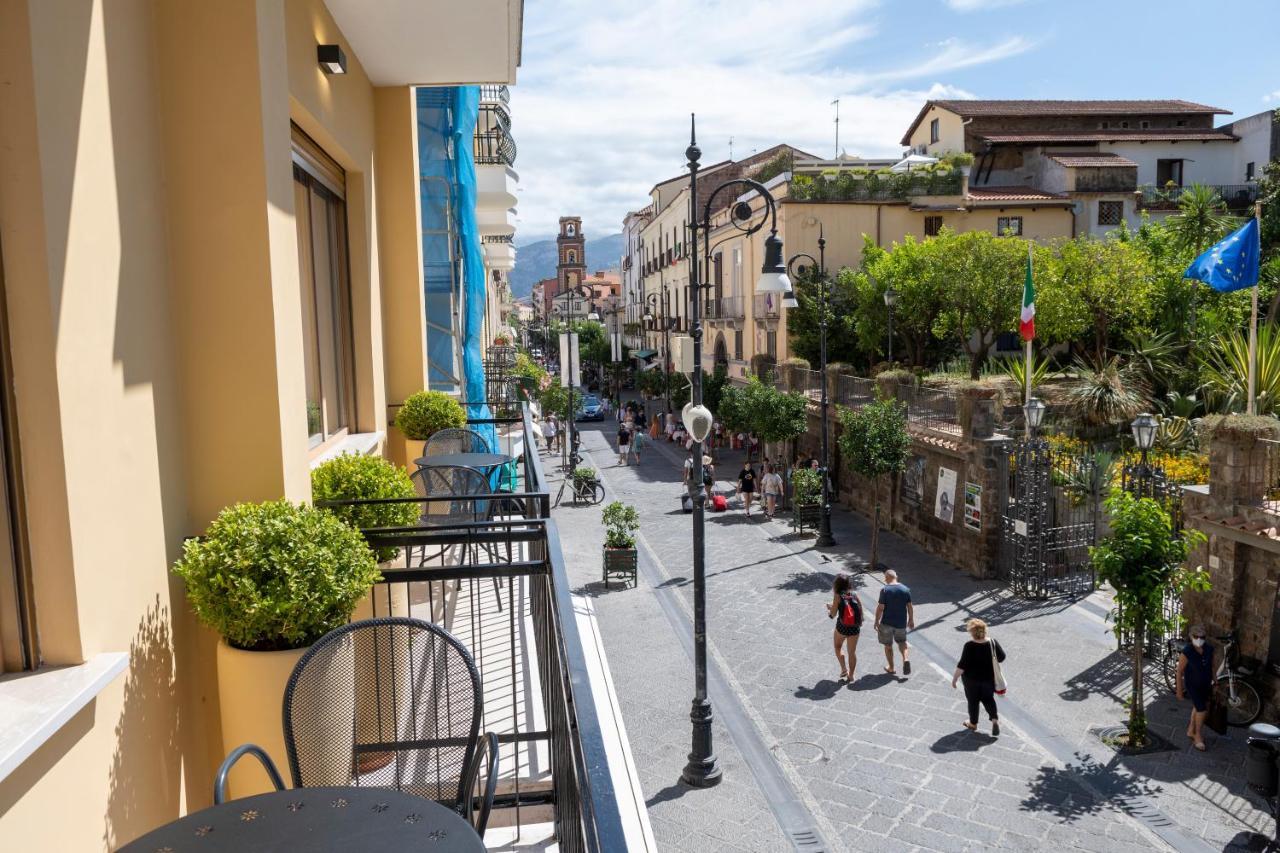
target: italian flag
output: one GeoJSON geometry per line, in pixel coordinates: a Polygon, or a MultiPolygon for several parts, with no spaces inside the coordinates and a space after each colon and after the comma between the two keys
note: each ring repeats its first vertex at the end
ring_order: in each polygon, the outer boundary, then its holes
{"type": "Polygon", "coordinates": [[[1035,289],[1033,281],[1031,247],[1028,243],[1028,256],[1026,266],[1026,272],[1019,330],[1021,338],[1025,341],[1032,341],[1035,337],[1035,289]]]}

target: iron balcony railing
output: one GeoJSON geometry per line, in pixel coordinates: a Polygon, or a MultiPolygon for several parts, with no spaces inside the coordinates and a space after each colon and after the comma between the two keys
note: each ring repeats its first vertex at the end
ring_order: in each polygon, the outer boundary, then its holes
{"type": "Polygon", "coordinates": [[[732,319],[739,319],[744,318],[743,301],[741,296],[731,296],[707,299],[705,305],[705,318],[709,320],[732,319]]]}
{"type": "Polygon", "coordinates": [[[508,133],[496,129],[482,133],[475,133],[473,152],[476,165],[497,165],[514,166],[517,154],[517,148],[514,140],[508,133]]]}
{"type": "Polygon", "coordinates": [[[396,557],[382,565],[383,582],[375,586],[362,616],[408,615],[440,624],[468,648],[480,672],[483,691],[482,731],[496,733],[500,742],[497,793],[485,841],[492,850],[553,843],[562,851],[593,853],[629,849],[624,813],[633,824],[642,808],[617,792],[606,751],[606,735],[613,730],[596,707],[591,682],[594,676],[579,631],[557,528],[551,519],[547,483],[533,435],[528,405],[524,406],[511,450],[515,452],[520,478],[506,490],[483,494],[336,502],[321,505],[363,505],[404,502],[422,505],[425,519],[437,514],[442,521],[406,527],[368,529],[361,531],[373,549],[398,551],[396,557]]]}
{"type": "Polygon", "coordinates": [[[777,319],[780,314],[781,294],[768,293],[754,295],[753,313],[754,319],[761,320],[777,319]]]}
{"type": "Polygon", "coordinates": [[[504,84],[500,85],[484,85],[480,86],[480,101],[482,104],[488,102],[499,102],[505,105],[509,105],[510,101],[510,93],[507,85],[504,84]]]}
{"type": "MultiPolygon", "coordinates": [[[[958,398],[954,392],[944,389],[936,389],[908,384],[897,384],[890,395],[905,405],[909,423],[919,427],[955,433],[959,429],[958,398]]],[[[855,410],[876,400],[880,392],[874,379],[841,375],[837,380],[834,397],[829,397],[830,401],[855,410]]],[[[806,387],[795,389],[805,391],[816,400],[820,392],[821,374],[817,371],[797,370],[806,387]]]]}
{"type": "MultiPolygon", "coordinates": [[[[1142,208],[1154,210],[1177,210],[1182,196],[1189,186],[1168,186],[1144,185],[1137,189],[1141,195],[1140,204],[1142,208]]],[[[1258,198],[1258,185],[1254,183],[1229,185],[1207,185],[1213,189],[1231,211],[1243,211],[1251,208],[1258,198]]]]}

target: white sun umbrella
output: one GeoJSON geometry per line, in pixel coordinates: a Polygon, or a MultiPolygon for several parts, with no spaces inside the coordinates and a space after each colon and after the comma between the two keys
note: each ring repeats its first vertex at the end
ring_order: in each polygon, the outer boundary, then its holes
{"type": "Polygon", "coordinates": [[[913,166],[920,166],[937,163],[939,159],[932,157],[913,153],[891,167],[891,172],[905,172],[910,171],[913,166]]]}

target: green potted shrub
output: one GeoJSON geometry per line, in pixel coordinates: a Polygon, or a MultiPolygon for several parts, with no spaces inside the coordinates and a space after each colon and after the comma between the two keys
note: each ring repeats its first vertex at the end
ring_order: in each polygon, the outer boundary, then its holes
{"type": "Polygon", "coordinates": [[[791,477],[792,491],[793,525],[798,530],[802,531],[807,527],[816,528],[819,517],[821,497],[821,476],[820,471],[806,467],[793,470],[791,477]]]}
{"type": "MultiPolygon", "coordinates": [[[[188,540],[172,571],[185,581],[188,601],[198,619],[221,636],[216,655],[223,743],[226,751],[248,741],[262,746],[281,767],[286,766],[280,711],[284,689],[292,669],[310,645],[328,632],[347,623],[357,604],[380,577],[374,556],[361,535],[327,511],[281,499],[259,504],[243,503],[224,509],[201,538],[188,540]]],[[[332,711],[337,720],[344,704],[354,716],[354,692],[350,679],[334,678],[332,711]]],[[[234,774],[231,781],[234,798],[266,790],[261,774],[247,775],[239,782],[234,774]]]]}
{"type": "Polygon", "coordinates": [[[460,428],[466,426],[466,412],[456,399],[442,392],[423,390],[410,395],[396,413],[394,424],[404,438],[404,465],[412,471],[414,459],[422,456],[423,444],[434,433],[447,428],[460,428]]]}
{"type": "Polygon", "coordinates": [[[640,526],[638,512],[634,507],[615,500],[607,505],[601,514],[606,533],[603,548],[603,580],[607,588],[611,578],[621,578],[625,583],[628,579],[634,584],[637,579],[637,563],[636,534],[640,526]]]}

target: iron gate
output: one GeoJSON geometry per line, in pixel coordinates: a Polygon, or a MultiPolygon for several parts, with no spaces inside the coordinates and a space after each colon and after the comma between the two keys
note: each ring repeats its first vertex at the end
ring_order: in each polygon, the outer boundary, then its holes
{"type": "Polygon", "coordinates": [[[999,566],[1002,577],[1017,595],[1033,598],[1090,593],[1096,586],[1096,576],[1089,557],[1089,547],[1096,544],[1105,471],[1091,454],[1070,453],[1052,448],[1044,439],[1036,438],[1011,443],[1001,458],[1001,540],[999,566]]]}
{"type": "MultiPolygon", "coordinates": [[[[1141,462],[1122,466],[1121,483],[1123,489],[1136,496],[1151,498],[1157,501],[1169,515],[1171,526],[1175,533],[1180,535],[1183,528],[1183,486],[1170,482],[1162,468],[1141,462]]],[[[1144,654],[1158,658],[1163,655],[1166,641],[1182,635],[1180,627],[1173,627],[1167,632],[1150,630],[1145,639],[1144,654]]],[[[1173,589],[1166,589],[1163,598],[1162,608],[1164,617],[1176,626],[1180,626],[1183,606],[1181,594],[1173,589]]],[[[1132,635],[1126,631],[1117,631],[1118,647],[1123,650],[1132,648],[1132,635]]]]}

